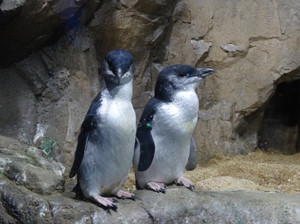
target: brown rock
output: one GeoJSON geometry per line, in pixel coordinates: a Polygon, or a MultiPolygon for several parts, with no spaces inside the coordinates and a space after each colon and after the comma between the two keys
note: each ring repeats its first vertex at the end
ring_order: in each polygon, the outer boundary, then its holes
{"type": "Polygon", "coordinates": [[[274,93],[278,83],[299,79],[299,5],[298,0],[270,2],[225,1],[217,0],[210,1],[182,0],[177,2],[159,1],[96,1],[37,1],[32,1],[3,1],[1,5],[0,23],[3,33],[0,37],[1,59],[5,59],[6,68],[0,68],[1,78],[0,86],[1,96],[0,125],[0,134],[16,138],[24,143],[31,144],[37,129],[37,124],[45,129],[45,136],[57,141],[59,146],[57,158],[69,167],[72,159],[79,127],[92,100],[99,90],[98,67],[107,51],[117,48],[124,48],[133,54],[136,65],[136,73],[133,100],[138,120],[143,107],[153,92],[160,65],[165,66],[178,63],[184,63],[199,67],[212,67],[218,71],[200,85],[198,93],[200,101],[200,117],[194,136],[197,142],[200,160],[207,160],[216,153],[231,155],[243,153],[254,150],[257,146],[257,136],[262,120],[265,107],[274,93]],[[14,65],[9,62],[29,56],[14,65]],[[61,24],[63,28],[60,33],[55,31],[61,24]],[[56,37],[47,42],[54,33],[56,37]]]}

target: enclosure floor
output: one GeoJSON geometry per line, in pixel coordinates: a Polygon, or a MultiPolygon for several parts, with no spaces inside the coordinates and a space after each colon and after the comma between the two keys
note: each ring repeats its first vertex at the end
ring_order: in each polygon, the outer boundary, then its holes
{"type": "MultiPolygon", "coordinates": [[[[256,152],[250,153],[247,155],[239,155],[231,158],[227,157],[217,156],[205,164],[197,166],[196,170],[184,172],[186,177],[193,181],[197,189],[202,190],[249,190],[272,191],[276,191],[288,193],[293,193],[300,192],[300,153],[292,155],[286,155],[274,150],[269,150],[268,152],[257,150],[256,152]]],[[[135,191],[135,179],[132,169],[123,188],[132,192],[135,191]]]]}

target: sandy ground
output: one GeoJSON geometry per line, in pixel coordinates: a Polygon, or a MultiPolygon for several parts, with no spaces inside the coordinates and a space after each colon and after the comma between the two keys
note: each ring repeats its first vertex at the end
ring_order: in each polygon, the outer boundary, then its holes
{"type": "MultiPolygon", "coordinates": [[[[247,155],[239,155],[231,158],[219,156],[217,156],[205,164],[197,166],[195,170],[185,172],[185,176],[194,182],[196,189],[203,190],[248,190],[275,191],[290,193],[300,192],[300,153],[292,155],[285,155],[273,150],[267,152],[259,150],[256,151],[247,155]]],[[[135,179],[132,170],[129,175],[128,179],[124,185],[123,189],[128,190],[132,192],[135,191],[135,179]]]]}

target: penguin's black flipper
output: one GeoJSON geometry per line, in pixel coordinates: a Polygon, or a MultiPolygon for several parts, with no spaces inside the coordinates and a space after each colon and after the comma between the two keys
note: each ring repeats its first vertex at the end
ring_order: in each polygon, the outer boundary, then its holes
{"type": "Polygon", "coordinates": [[[194,138],[192,137],[190,141],[190,152],[189,156],[188,161],[185,168],[187,169],[185,170],[191,170],[195,169],[195,168],[197,164],[197,153],[196,144],[194,138]]]}
{"type": "Polygon", "coordinates": [[[156,112],[156,109],[159,102],[156,98],[152,98],[147,104],[141,117],[138,127],[136,136],[138,140],[138,144],[140,148],[140,156],[138,166],[138,171],[143,171],[147,170],[150,166],[153,160],[155,152],[155,145],[152,136],[151,132],[152,128],[152,120],[156,112]]]}
{"type": "Polygon", "coordinates": [[[77,172],[82,161],[84,155],[84,151],[86,150],[88,139],[89,141],[89,136],[93,128],[95,127],[94,120],[93,116],[87,116],[82,124],[81,129],[81,131],[78,137],[78,141],[76,150],[75,154],[75,158],[69,176],[71,178],[75,176],[77,172]]]}
{"type": "Polygon", "coordinates": [[[84,154],[84,152],[86,149],[90,134],[91,134],[97,125],[97,123],[95,118],[96,110],[100,107],[102,100],[101,101],[101,96],[102,95],[98,94],[95,99],[94,99],[86,116],[81,126],[81,131],[78,137],[77,144],[74,161],[70,172],[69,175],[70,178],[74,177],[78,171],[80,165],[82,161],[84,154]]]}
{"type": "Polygon", "coordinates": [[[138,171],[143,171],[147,170],[150,166],[154,157],[155,149],[155,147],[153,139],[150,131],[151,127],[140,127],[137,133],[137,138],[139,139],[140,155],[138,166],[138,171]]]}

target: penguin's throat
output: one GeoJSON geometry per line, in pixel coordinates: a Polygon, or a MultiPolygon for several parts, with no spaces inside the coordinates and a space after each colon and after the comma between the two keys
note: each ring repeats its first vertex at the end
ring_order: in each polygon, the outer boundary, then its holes
{"type": "MultiPolygon", "coordinates": [[[[194,90],[191,90],[187,91],[181,91],[176,93],[173,97],[173,103],[178,107],[185,111],[189,114],[193,113],[197,114],[198,112],[199,102],[198,97],[194,90]]],[[[193,117],[195,116],[193,115],[192,115],[193,117]]]]}
{"type": "Polygon", "coordinates": [[[130,81],[126,83],[121,85],[116,85],[108,84],[105,82],[103,82],[102,91],[105,96],[110,98],[113,99],[118,99],[126,101],[131,101],[132,95],[132,85],[133,83],[134,82],[130,81]]]}

